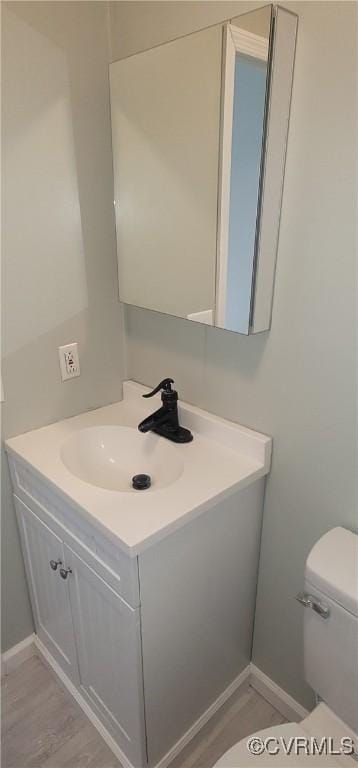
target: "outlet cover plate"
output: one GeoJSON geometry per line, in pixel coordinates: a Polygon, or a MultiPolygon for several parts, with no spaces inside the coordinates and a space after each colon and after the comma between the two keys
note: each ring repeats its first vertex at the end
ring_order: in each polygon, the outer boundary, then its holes
{"type": "Polygon", "coordinates": [[[59,347],[59,357],[62,382],[80,376],[80,368],[77,342],[76,342],[59,347]]]}

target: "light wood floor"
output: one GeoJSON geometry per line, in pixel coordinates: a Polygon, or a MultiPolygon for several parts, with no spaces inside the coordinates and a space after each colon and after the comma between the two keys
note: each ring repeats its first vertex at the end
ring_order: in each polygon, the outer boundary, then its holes
{"type": "MultiPolygon", "coordinates": [[[[38,657],[34,656],[2,679],[2,717],[3,721],[2,736],[2,768],[121,768],[120,764],[74,700],[61,686],[38,657]]],[[[170,768],[211,768],[219,757],[238,740],[257,730],[284,722],[284,718],[250,687],[249,692],[238,698],[235,694],[173,762],[170,768]]]]}

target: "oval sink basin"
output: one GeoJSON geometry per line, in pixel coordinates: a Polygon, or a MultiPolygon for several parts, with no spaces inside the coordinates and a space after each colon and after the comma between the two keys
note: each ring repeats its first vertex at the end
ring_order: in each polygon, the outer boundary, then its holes
{"type": "Polygon", "coordinates": [[[75,433],[61,446],[61,458],[65,466],[73,475],[90,484],[107,490],[145,493],[170,485],[178,479],[183,471],[183,462],[176,448],[168,441],[153,433],[145,435],[130,427],[112,426],[86,428],[75,433]],[[141,474],[150,475],[151,487],[144,491],[135,490],[132,486],[132,477],[141,474]]]}

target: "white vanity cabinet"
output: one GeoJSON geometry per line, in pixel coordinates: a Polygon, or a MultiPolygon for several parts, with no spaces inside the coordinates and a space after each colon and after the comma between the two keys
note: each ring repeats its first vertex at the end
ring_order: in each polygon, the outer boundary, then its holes
{"type": "Polygon", "coordinates": [[[143,690],[140,645],[140,623],[139,608],[133,608],[123,601],[113,588],[100,577],[93,568],[68,547],[65,546],[66,563],[71,569],[71,577],[69,581],[70,597],[77,647],[81,689],[83,695],[99,717],[106,725],[125,753],[131,756],[135,765],[143,765],[145,761],[144,755],[139,747],[143,741],[143,690]]]}
{"type": "Polygon", "coordinates": [[[143,690],[139,608],[130,606],[118,593],[121,578],[63,528],[61,536],[61,524],[29,497],[27,505],[15,495],[15,503],[37,634],[40,641],[78,690],[134,767],[146,765],[143,706],[143,690]],[[46,523],[28,506],[29,503],[45,519],[46,523]]]}
{"type": "MultiPolygon", "coordinates": [[[[141,436],[136,427],[147,411],[139,396],[148,390],[127,381],[122,402],[9,439],[6,445],[36,630],[35,643],[39,653],[61,679],[112,748],[123,768],[165,768],[238,686],[248,687],[249,679],[265,475],[270,469],[271,439],[181,403],[181,423],[195,432],[195,439],[189,444],[174,447],[157,435],[141,436]],[[108,476],[111,480],[127,468],[131,478],[134,468],[152,466],[152,478],[170,481],[139,493],[97,486],[70,471],[63,461],[64,445],[73,445],[77,459],[92,450],[91,435],[108,448],[108,476]],[[113,456],[119,457],[113,473],[113,456]]],[[[104,459],[102,453],[98,457],[98,467],[104,459]]]]}
{"type": "Polygon", "coordinates": [[[39,638],[74,683],[79,683],[76,653],[76,649],[69,598],[68,585],[63,579],[59,578],[59,568],[65,564],[64,545],[60,538],[46,525],[19,499],[15,497],[15,501],[26,568],[37,632],[39,638]]]}
{"type": "Polygon", "coordinates": [[[76,516],[76,511],[47,489],[28,467],[10,458],[15,491],[15,502],[40,651],[45,650],[71,682],[119,748],[118,754],[124,766],[155,767],[182,740],[201,717],[205,723],[208,712],[226,691],[232,692],[249,666],[253,624],[264,479],[258,480],[133,558],[129,558],[86,521],[76,516]]]}

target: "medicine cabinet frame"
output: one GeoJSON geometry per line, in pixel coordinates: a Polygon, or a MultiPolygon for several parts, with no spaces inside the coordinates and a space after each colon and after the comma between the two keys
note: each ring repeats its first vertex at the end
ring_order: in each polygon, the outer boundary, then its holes
{"type": "MultiPolygon", "coordinates": [[[[269,331],[271,324],[287,145],[298,21],[297,15],[289,10],[273,4],[263,4],[262,8],[269,8],[271,17],[269,38],[259,36],[240,26],[240,15],[213,27],[221,27],[222,39],[221,68],[218,72],[218,93],[217,152],[214,168],[216,184],[213,212],[215,223],[212,252],[213,256],[212,275],[214,297],[213,306],[181,314],[165,310],[161,307],[128,300],[119,288],[119,296],[123,302],[180,318],[225,329],[247,335],[269,331]],[[237,209],[230,205],[236,56],[238,54],[267,62],[266,79],[262,96],[262,135],[256,143],[256,183],[257,205],[251,204],[249,219],[251,223],[249,247],[243,252],[236,239],[236,263],[245,275],[245,280],[237,278],[237,305],[235,283],[231,282],[228,268],[230,219],[237,209]],[[239,317],[229,322],[231,307],[239,317]]],[[[121,230],[120,207],[117,203],[118,172],[116,158],[114,153],[115,211],[117,234],[117,251],[120,283],[121,268],[118,235],[121,230]]],[[[114,108],[111,102],[112,120],[112,146],[115,147],[114,108]]],[[[110,76],[114,71],[119,62],[111,62],[110,76]]],[[[235,258],[235,250],[230,250],[230,259],[235,258]]],[[[192,34],[209,31],[210,27],[192,34]]],[[[246,213],[241,211],[244,223],[246,213]]]]}
{"type": "Polygon", "coordinates": [[[217,271],[215,326],[225,328],[225,303],[229,239],[231,156],[232,144],[235,62],[236,54],[240,53],[264,60],[268,59],[268,70],[258,203],[256,222],[255,248],[253,258],[250,307],[247,322],[247,335],[268,331],[271,326],[273,300],[284,178],[291,100],[298,19],[297,15],[279,6],[273,6],[269,45],[264,38],[242,29],[231,22],[224,26],[223,57],[220,158],[219,181],[217,271]]]}

